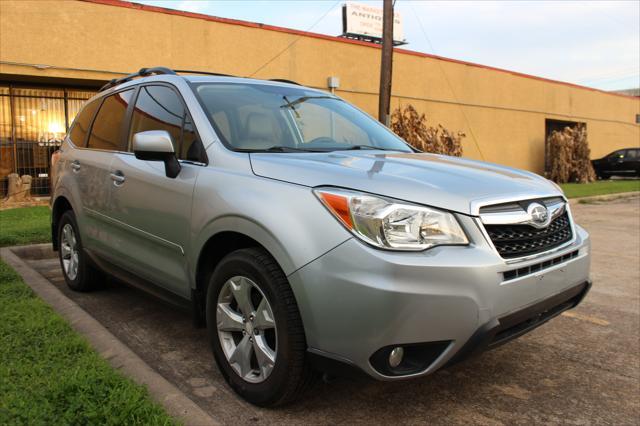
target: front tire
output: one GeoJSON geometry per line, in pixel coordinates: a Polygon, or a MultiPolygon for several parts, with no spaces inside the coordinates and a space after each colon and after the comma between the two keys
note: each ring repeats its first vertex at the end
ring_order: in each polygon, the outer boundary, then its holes
{"type": "Polygon", "coordinates": [[[68,287],[75,291],[85,292],[93,290],[100,287],[104,281],[104,275],[92,265],[90,264],[86,254],[84,252],[76,219],[73,211],[69,210],[62,215],[58,224],[58,247],[59,259],[63,274],[68,287]]]}
{"type": "Polygon", "coordinates": [[[294,401],[312,381],[314,375],[306,359],[306,342],[302,322],[294,296],[285,275],[272,257],[263,249],[251,248],[236,251],[226,256],[218,265],[210,278],[207,294],[206,315],[208,334],[215,360],[221,372],[233,390],[249,402],[261,406],[276,406],[294,401]]]}

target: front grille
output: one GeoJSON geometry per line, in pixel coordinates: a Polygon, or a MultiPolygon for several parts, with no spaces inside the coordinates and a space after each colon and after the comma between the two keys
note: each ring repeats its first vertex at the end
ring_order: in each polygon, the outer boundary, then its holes
{"type": "Polygon", "coordinates": [[[561,245],[571,240],[573,236],[569,217],[566,211],[550,223],[548,227],[542,229],[538,229],[529,225],[485,225],[486,230],[498,252],[503,258],[515,258],[540,253],[561,245]]]}

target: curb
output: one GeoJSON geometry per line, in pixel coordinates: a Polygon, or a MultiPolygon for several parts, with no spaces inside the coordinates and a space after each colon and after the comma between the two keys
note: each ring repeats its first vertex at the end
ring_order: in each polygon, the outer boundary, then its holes
{"type": "Polygon", "coordinates": [[[167,380],[146,363],[142,359],[72,300],[68,298],[59,290],[15,254],[11,249],[24,250],[41,250],[43,246],[51,247],[49,243],[40,245],[0,248],[0,257],[20,275],[28,286],[43,300],[70,323],[73,329],[86,338],[94,349],[114,367],[138,384],[146,386],[152,398],[163,406],[170,415],[187,425],[201,426],[206,425],[220,425],[211,417],[174,385],[167,380]]]}
{"type": "Polygon", "coordinates": [[[569,202],[573,204],[578,204],[582,201],[604,201],[616,199],[620,199],[634,197],[640,195],[640,191],[633,191],[631,192],[624,192],[609,194],[600,195],[584,197],[574,198],[569,199],[569,202]]]}

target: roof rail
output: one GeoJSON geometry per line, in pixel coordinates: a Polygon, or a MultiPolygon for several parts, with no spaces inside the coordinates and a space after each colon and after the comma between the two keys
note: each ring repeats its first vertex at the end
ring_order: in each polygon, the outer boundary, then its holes
{"type": "MultiPolygon", "coordinates": [[[[164,67],[153,67],[151,68],[141,68],[138,72],[130,74],[120,78],[111,80],[100,88],[99,92],[103,91],[123,83],[130,81],[135,78],[153,75],[177,75],[177,73],[196,74],[230,77],[238,77],[232,75],[220,73],[190,70],[174,70],[164,67]]],[[[270,81],[286,83],[297,85],[301,85],[298,82],[286,79],[276,78],[268,80],[270,81]]]]}
{"type": "MultiPolygon", "coordinates": [[[[201,71],[195,70],[173,70],[177,73],[190,74],[198,74],[216,76],[230,77],[247,78],[252,78],[250,77],[241,77],[234,75],[221,73],[201,71]]],[[[268,81],[282,82],[291,84],[300,85],[300,84],[294,81],[286,79],[275,78],[268,81]]]]}
{"type": "Polygon", "coordinates": [[[175,73],[192,74],[212,75],[213,76],[234,77],[238,77],[233,75],[228,74],[211,72],[192,70],[174,70],[175,73]]]}
{"type": "Polygon", "coordinates": [[[269,79],[269,81],[279,82],[292,84],[297,85],[302,85],[299,83],[291,80],[278,78],[273,78],[275,79],[269,79]]]}
{"type": "Polygon", "coordinates": [[[151,75],[162,75],[160,74],[169,75],[176,75],[176,72],[168,68],[164,67],[153,67],[151,68],[141,68],[138,72],[127,75],[123,77],[117,79],[113,79],[100,88],[99,92],[101,92],[115,86],[129,81],[135,78],[139,77],[143,77],[151,75]]]}

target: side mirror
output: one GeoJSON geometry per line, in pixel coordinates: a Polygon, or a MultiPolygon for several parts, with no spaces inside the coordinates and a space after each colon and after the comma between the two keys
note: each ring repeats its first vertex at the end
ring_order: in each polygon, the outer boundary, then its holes
{"type": "Polygon", "coordinates": [[[170,134],[164,130],[152,130],[150,131],[145,131],[134,134],[133,139],[133,150],[136,158],[149,161],[160,161],[164,162],[166,176],[170,178],[174,178],[179,174],[181,167],[176,157],[170,134]]]}

